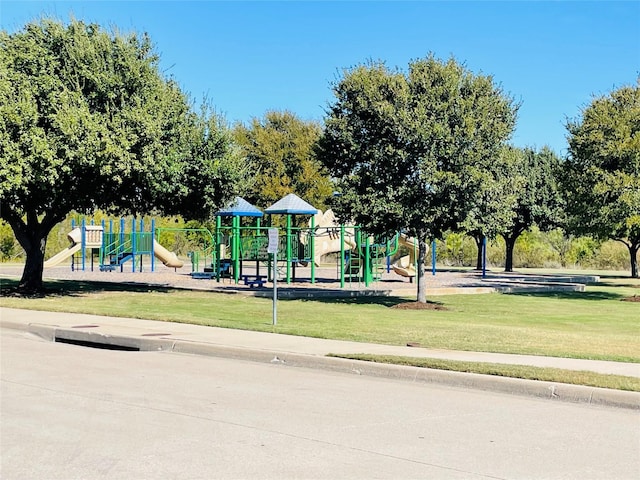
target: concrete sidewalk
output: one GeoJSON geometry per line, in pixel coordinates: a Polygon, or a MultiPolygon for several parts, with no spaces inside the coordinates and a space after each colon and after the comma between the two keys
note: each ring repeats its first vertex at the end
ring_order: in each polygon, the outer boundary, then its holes
{"type": "Polygon", "coordinates": [[[286,365],[326,369],[420,381],[444,383],[456,386],[470,387],[590,403],[600,403],[640,409],[640,394],[638,393],[473,374],[379,364],[328,357],[329,354],[369,354],[444,359],[556,368],[627,376],[640,378],[640,364],[564,358],[441,350],[417,347],[384,345],[324,339],[165,322],[91,315],[0,308],[0,327],[26,331],[50,340],[111,345],[146,351],[166,351],[217,356],[275,363],[286,365]]]}

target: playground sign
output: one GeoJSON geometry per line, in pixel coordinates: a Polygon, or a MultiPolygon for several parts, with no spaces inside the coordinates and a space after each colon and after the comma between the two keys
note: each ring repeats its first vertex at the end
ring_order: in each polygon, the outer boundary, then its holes
{"type": "Polygon", "coordinates": [[[268,242],[267,253],[272,253],[274,254],[278,252],[278,229],[276,228],[269,228],[268,231],[268,242]]]}

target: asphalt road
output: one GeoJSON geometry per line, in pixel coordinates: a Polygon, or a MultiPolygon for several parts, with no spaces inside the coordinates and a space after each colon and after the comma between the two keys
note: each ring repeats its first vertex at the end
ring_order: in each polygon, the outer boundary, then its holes
{"type": "Polygon", "coordinates": [[[48,342],[17,330],[1,329],[0,334],[0,478],[5,479],[294,479],[412,479],[628,479],[640,479],[640,414],[634,410],[592,406],[293,367],[164,352],[119,352],[48,342]]]}

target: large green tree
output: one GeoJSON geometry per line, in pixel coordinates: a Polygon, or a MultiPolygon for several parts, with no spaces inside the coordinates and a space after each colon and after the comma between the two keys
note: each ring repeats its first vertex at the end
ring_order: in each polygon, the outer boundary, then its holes
{"type": "Polygon", "coordinates": [[[305,122],[290,112],[268,111],[262,119],[254,118],[248,127],[240,123],[234,127],[234,138],[244,151],[254,175],[255,182],[247,195],[247,200],[265,209],[289,193],[294,193],[319,209],[323,209],[332,193],[332,184],[326,170],[316,157],[315,147],[321,134],[321,126],[315,122],[305,122]]]}
{"type": "Polygon", "coordinates": [[[638,278],[638,252],[640,248],[640,78],[634,86],[626,86],[594,99],[582,112],[580,118],[567,122],[569,154],[565,164],[564,187],[569,217],[568,228],[573,233],[590,235],[599,239],[612,239],[623,243],[629,250],[631,265],[631,277],[638,278]]]}
{"type": "Polygon", "coordinates": [[[472,200],[469,212],[461,227],[466,233],[474,239],[477,248],[476,269],[482,269],[483,261],[483,244],[485,239],[492,239],[512,226],[514,217],[513,213],[517,203],[518,193],[523,186],[524,182],[522,178],[513,176],[512,167],[516,153],[512,147],[505,145],[494,158],[484,159],[481,173],[483,177],[479,191],[472,200]]]}
{"type": "Polygon", "coordinates": [[[41,290],[45,245],[48,232],[71,211],[90,212],[97,208],[133,214],[157,211],[193,215],[205,214],[231,195],[229,177],[239,162],[215,120],[193,112],[187,99],[175,82],[164,77],[159,70],[159,60],[147,35],[108,33],[96,25],[73,20],[67,24],[50,19],[28,24],[16,33],[0,32],[0,190],[1,218],[10,224],[27,257],[20,287],[27,292],[41,290]]]}
{"type": "Polygon", "coordinates": [[[506,164],[508,177],[518,186],[511,214],[511,222],[503,227],[500,233],[506,245],[505,272],[513,272],[513,253],[516,242],[520,235],[535,225],[542,231],[548,231],[560,225],[563,218],[563,201],[558,182],[561,165],[561,160],[552,150],[545,146],[539,151],[529,148],[520,149],[512,147],[506,164]]]}
{"type": "Polygon", "coordinates": [[[456,229],[467,216],[473,199],[480,193],[483,178],[483,159],[494,158],[514,128],[517,108],[512,99],[503,93],[490,76],[475,75],[453,59],[443,62],[432,56],[411,62],[407,72],[389,68],[382,62],[372,62],[347,70],[333,88],[336,99],[329,109],[324,136],[320,143],[321,158],[338,181],[341,194],[336,200],[338,213],[343,218],[351,218],[371,233],[388,234],[401,230],[418,239],[417,301],[426,302],[426,283],[424,265],[428,240],[441,237],[447,229],[456,229]]]}

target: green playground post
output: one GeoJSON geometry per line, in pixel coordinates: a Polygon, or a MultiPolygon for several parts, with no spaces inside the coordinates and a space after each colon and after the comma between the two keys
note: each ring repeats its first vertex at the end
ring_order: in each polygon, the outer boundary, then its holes
{"type": "Polygon", "coordinates": [[[314,284],[315,282],[315,258],[314,254],[315,248],[315,218],[313,215],[311,218],[311,228],[309,237],[310,241],[311,275],[311,283],[314,284]]]}
{"type": "Polygon", "coordinates": [[[291,227],[291,215],[287,214],[286,219],[287,240],[286,249],[286,256],[287,260],[286,265],[286,278],[287,284],[291,284],[291,266],[292,250],[291,227]]]}
{"type": "Polygon", "coordinates": [[[370,247],[370,237],[366,235],[364,239],[365,245],[365,256],[363,264],[363,277],[366,288],[369,286],[371,279],[371,270],[370,247]]]}
{"type": "Polygon", "coordinates": [[[232,258],[234,274],[234,280],[236,284],[239,282],[239,278],[240,272],[239,273],[240,259],[240,229],[239,227],[240,219],[237,215],[232,218],[232,258]]]}
{"type": "Polygon", "coordinates": [[[216,215],[216,229],[215,250],[216,260],[215,264],[216,272],[216,279],[218,283],[220,281],[221,259],[221,249],[222,251],[221,245],[222,241],[221,222],[221,217],[216,215]]]}

